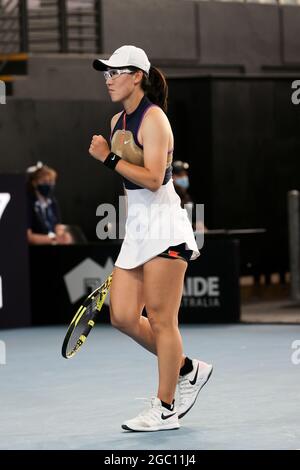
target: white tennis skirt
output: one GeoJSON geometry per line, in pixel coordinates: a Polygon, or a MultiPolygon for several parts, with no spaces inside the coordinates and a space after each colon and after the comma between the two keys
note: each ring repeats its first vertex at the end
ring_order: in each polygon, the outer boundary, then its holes
{"type": "Polygon", "coordinates": [[[126,269],[132,269],[145,263],[165,250],[170,246],[178,245],[185,242],[186,244],[185,248],[193,251],[190,259],[195,260],[200,254],[196,242],[191,223],[188,217],[187,211],[181,207],[181,201],[174,187],[173,181],[171,178],[166,185],[162,185],[157,191],[153,192],[147,189],[138,189],[132,190],[126,189],[127,199],[127,217],[125,227],[125,235],[115,266],[126,269]]]}

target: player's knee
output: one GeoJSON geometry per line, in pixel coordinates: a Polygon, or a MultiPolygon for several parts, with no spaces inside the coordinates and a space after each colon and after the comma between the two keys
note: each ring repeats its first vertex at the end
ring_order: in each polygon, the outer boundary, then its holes
{"type": "Polygon", "coordinates": [[[111,325],[115,328],[122,331],[127,330],[128,326],[129,326],[127,321],[123,318],[120,316],[112,315],[110,316],[111,320],[111,325]]]}
{"type": "Polygon", "coordinates": [[[177,318],[172,318],[171,320],[169,315],[164,315],[163,311],[158,312],[154,312],[150,310],[147,310],[147,316],[153,332],[155,335],[161,333],[168,331],[173,328],[177,328],[178,327],[178,323],[177,318]]]}
{"type": "Polygon", "coordinates": [[[128,332],[135,328],[136,323],[136,319],[131,315],[122,309],[118,310],[119,309],[112,308],[112,306],[110,306],[110,318],[112,326],[119,330],[128,332]]]}

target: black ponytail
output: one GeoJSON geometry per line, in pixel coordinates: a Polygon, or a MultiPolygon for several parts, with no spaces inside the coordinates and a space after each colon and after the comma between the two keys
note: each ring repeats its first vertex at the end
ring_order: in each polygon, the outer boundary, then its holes
{"type": "Polygon", "coordinates": [[[147,96],[151,102],[157,105],[162,108],[164,112],[167,112],[168,87],[165,77],[161,71],[155,67],[151,66],[148,77],[145,73],[141,82],[141,86],[147,96]]]}

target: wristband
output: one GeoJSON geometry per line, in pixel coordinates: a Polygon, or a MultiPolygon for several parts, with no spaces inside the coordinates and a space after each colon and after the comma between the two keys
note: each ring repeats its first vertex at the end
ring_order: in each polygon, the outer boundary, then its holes
{"type": "Polygon", "coordinates": [[[121,159],[122,158],[112,152],[111,151],[103,163],[109,168],[114,170],[117,164],[121,159]]]}

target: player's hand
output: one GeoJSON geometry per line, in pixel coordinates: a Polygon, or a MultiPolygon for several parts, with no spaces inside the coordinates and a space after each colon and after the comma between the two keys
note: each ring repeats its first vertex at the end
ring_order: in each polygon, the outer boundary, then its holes
{"type": "Polygon", "coordinates": [[[64,245],[69,245],[74,243],[71,234],[69,232],[65,232],[57,236],[56,239],[57,244],[64,245]]]}
{"type": "Polygon", "coordinates": [[[109,154],[110,153],[110,149],[108,144],[106,140],[103,136],[99,135],[94,135],[91,142],[89,149],[89,153],[95,158],[103,162],[109,154]]]}

